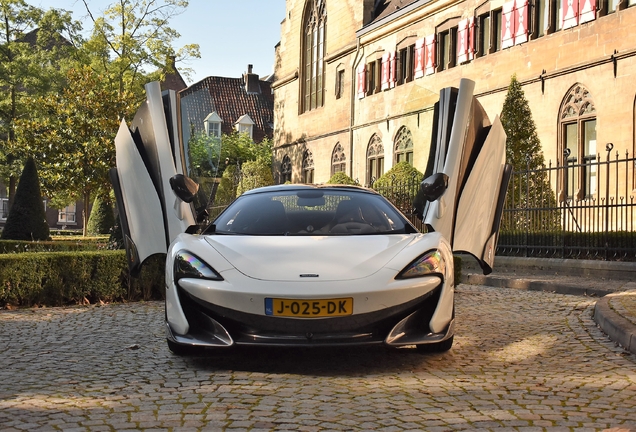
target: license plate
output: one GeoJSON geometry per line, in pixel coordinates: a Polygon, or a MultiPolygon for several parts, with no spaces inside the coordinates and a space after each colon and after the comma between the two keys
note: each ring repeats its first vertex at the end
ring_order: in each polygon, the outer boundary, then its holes
{"type": "Polygon", "coordinates": [[[352,315],[353,309],[353,298],[323,299],[318,300],[304,299],[265,298],[265,311],[266,315],[290,317],[303,318],[332,317],[352,315]]]}

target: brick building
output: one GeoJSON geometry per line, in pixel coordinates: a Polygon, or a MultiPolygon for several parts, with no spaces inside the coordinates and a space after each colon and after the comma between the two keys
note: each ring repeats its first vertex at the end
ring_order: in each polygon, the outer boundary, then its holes
{"type": "Polygon", "coordinates": [[[424,172],[431,136],[433,109],[441,88],[457,85],[462,77],[476,81],[475,93],[491,119],[500,113],[512,74],[516,74],[532,110],[546,161],[563,164],[565,147],[570,150],[570,163],[579,162],[605,154],[606,144],[611,142],[615,151],[632,155],[635,149],[636,75],[636,0],[342,0],[287,0],[286,15],[281,25],[281,40],[276,49],[276,80],[272,85],[275,98],[274,171],[278,180],[326,182],[334,172],[343,171],[367,185],[400,160],[407,160],[424,172]]]}

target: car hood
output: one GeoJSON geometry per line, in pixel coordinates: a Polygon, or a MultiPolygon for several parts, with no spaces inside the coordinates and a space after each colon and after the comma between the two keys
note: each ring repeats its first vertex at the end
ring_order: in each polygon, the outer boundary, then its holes
{"type": "Polygon", "coordinates": [[[390,235],[344,236],[256,236],[214,235],[205,237],[208,243],[241,273],[256,279],[276,281],[295,281],[304,280],[319,281],[352,280],[366,277],[378,271],[409,244],[416,236],[409,234],[394,234],[390,235]]]}

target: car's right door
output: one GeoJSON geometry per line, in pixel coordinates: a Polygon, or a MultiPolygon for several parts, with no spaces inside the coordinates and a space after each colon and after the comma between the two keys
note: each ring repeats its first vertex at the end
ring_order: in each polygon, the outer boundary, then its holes
{"type": "Polygon", "coordinates": [[[506,134],[497,115],[491,125],[483,108],[473,94],[474,82],[463,78],[458,89],[447,88],[440,91],[440,102],[436,105],[435,124],[429,164],[422,189],[433,184],[428,180],[437,177],[435,194],[426,196],[427,202],[418,210],[428,228],[441,233],[451,244],[454,252],[467,252],[475,257],[486,274],[492,271],[500,221],[506,192],[512,168],[506,164],[506,134]]]}

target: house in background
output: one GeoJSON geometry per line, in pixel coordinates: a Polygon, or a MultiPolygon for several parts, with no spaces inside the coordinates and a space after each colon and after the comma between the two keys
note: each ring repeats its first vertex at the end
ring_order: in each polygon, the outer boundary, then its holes
{"type": "Polygon", "coordinates": [[[261,79],[258,74],[253,73],[253,66],[249,64],[247,72],[241,78],[215,77],[208,77],[178,92],[182,143],[186,146],[191,137],[199,133],[219,137],[223,134],[230,134],[236,131],[246,133],[257,143],[266,138],[273,139],[273,118],[274,102],[271,86],[271,78],[261,79]]]}

